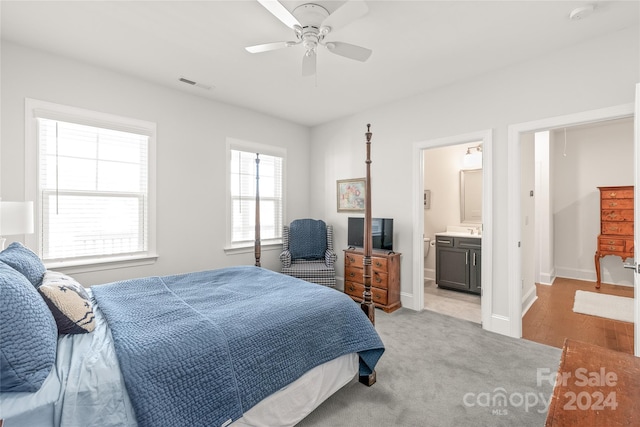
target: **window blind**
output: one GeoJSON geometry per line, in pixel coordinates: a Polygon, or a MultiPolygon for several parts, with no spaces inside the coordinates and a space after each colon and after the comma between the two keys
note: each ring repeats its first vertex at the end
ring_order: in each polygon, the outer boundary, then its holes
{"type": "MultiPolygon", "coordinates": [[[[237,150],[231,150],[230,168],[231,218],[231,244],[239,244],[253,242],[255,237],[256,153],[237,150]]],[[[283,207],[283,185],[282,181],[283,157],[260,154],[259,159],[260,211],[261,241],[282,239],[283,207]]]]}
{"type": "Polygon", "coordinates": [[[39,227],[41,238],[40,255],[46,261],[106,257],[144,252],[148,250],[148,182],[149,136],[141,134],[54,119],[39,117],[37,121],[39,154],[39,192],[41,212],[39,227]]]}

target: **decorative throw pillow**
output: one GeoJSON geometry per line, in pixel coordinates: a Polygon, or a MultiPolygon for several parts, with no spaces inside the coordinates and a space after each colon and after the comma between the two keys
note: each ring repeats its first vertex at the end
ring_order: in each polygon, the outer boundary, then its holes
{"type": "Polygon", "coordinates": [[[0,253],[0,261],[6,264],[25,276],[36,288],[41,285],[43,276],[46,270],[44,265],[37,254],[18,242],[12,242],[5,250],[0,253]]]}
{"type": "Polygon", "coordinates": [[[55,322],[51,313],[44,301],[26,277],[6,264],[0,262],[0,294],[2,298],[0,309],[0,392],[34,392],[39,390],[55,363],[58,333],[55,322]]]}
{"type": "Polygon", "coordinates": [[[58,332],[61,334],[76,334],[92,332],[95,328],[95,320],[90,298],[86,290],[74,279],[62,273],[53,271],[46,271],[41,285],[38,289],[44,300],[51,311],[57,325],[58,332]]]}
{"type": "Polygon", "coordinates": [[[327,247],[326,225],[324,221],[320,220],[306,219],[299,219],[294,221],[290,224],[289,239],[289,248],[292,259],[303,259],[312,260],[324,258],[327,247]]]}

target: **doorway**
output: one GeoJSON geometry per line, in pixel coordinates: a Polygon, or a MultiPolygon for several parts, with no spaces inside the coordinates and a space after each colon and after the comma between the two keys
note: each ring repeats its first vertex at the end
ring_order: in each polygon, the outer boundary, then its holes
{"type": "MultiPolygon", "coordinates": [[[[414,231],[413,238],[413,304],[414,310],[423,310],[425,305],[424,280],[425,276],[424,267],[424,249],[425,221],[424,196],[425,187],[424,182],[424,153],[430,149],[475,143],[481,141],[483,154],[482,159],[482,184],[483,188],[482,201],[482,210],[481,275],[482,290],[480,298],[481,302],[481,320],[483,327],[488,328],[490,324],[492,275],[492,202],[492,129],[478,132],[414,143],[413,156],[415,160],[413,171],[414,194],[416,195],[414,203],[413,227],[414,231]]],[[[436,203],[436,197],[434,193],[432,203],[436,203]]]]}
{"type": "Polygon", "coordinates": [[[520,169],[520,162],[523,136],[527,133],[552,129],[575,126],[624,118],[633,117],[635,107],[631,104],[586,112],[509,126],[508,178],[508,192],[509,196],[508,209],[508,245],[515,250],[509,251],[508,264],[508,274],[510,286],[509,305],[509,313],[511,330],[509,334],[517,338],[522,336],[523,291],[522,284],[522,250],[520,250],[522,242],[521,182],[520,169]]]}
{"type": "Polygon", "coordinates": [[[469,143],[423,149],[424,178],[424,243],[423,247],[424,275],[424,309],[481,324],[481,296],[475,282],[471,283],[471,269],[475,274],[481,252],[474,251],[471,257],[469,248],[458,250],[458,234],[468,233],[464,241],[479,247],[482,237],[482,141],[474,141],[469,143]],[[446,232],[456,230],[450,234],[446,232]]]}
{"type": "Polygon", "coordinates": [[[603,283],[601,290],[595,291],[595,276],[594,254],[600,229],[600,196],[598,187],[616,185],[634,185],[633,145],[633,119],[629,117],[521,134],[521,174],[521,264],[523,311],[523,338],[562,348],[564,338],[576,339],[627,353],[633,353],[633,325],[600,317],[586,316],[572,312],[575,294],[589,295],[606,294],[633,298],[633,272],[624,268],[619,257],[607,256],[600,261],[603,283]],[[596,323],[598,327],[585,327],[596,323]]]}

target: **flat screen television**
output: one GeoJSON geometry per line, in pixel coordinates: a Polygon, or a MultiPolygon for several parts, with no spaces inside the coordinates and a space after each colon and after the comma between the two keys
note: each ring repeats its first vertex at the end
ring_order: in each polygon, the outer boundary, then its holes
{"type": "MultiPolygon", "coordinates": [[[[372,248],[374,249],[392,251],[393,249],[393,218],[372,218],[372,248]]],[[[364,218],[360,217],[348,217],[348,247],[362,248],[364,243],[364,218]]]]}

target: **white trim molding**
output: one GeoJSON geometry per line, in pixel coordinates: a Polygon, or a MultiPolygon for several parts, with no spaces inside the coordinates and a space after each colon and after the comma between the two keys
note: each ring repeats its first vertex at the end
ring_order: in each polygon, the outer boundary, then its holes
{"type": "Polygon", "coordinates": [[[509,316],[504,320],[509,324],[508,335],[518,338],[522,337],[522,318],[524,311],[522,295],[521,249],[520,198],[520,165],[521,135],[530,132],[542,131],[560,127],[573,126],[634,116],[634,104],[625,104],[618,106],[605,108],[510,125],[508,129],[508,143],[507,147],[508,169],[508,193],[507,226],[508,230],[507,243],[507,249],[508,257],[507,262],[509,290],[509,316]]]}

